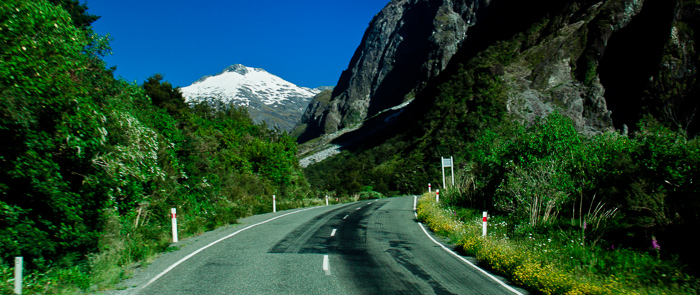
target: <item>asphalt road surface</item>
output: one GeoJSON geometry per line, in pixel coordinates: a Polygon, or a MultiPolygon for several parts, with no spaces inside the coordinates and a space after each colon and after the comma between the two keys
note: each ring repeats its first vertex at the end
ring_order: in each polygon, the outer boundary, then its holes
{"type": "Polygon", "coordinates": [[[414,196],[357,202],[353,203],[293,210],[260,215],[241,220],[241,224],[228,227],[180,242],[180,250],[165,254],[125,282],[126,289],[111,294],[518,294],[527,292],[509,286],[498,279],[474,267],[469,261],[450,253],[427,233],[417,221],[414,214],[414,196]]]}

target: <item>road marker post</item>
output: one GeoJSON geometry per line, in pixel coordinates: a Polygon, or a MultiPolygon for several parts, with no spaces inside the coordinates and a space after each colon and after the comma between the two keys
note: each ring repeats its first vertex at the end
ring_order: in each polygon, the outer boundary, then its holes
{"type": "Polygon", "coordinates": [[[19,256],[15,257],[14,279],[14,293],[17,294],[22,294],[22,282],[23,262],[23,258],[22,256],[19,256]]]}
{"type": "Polygon", "coordinates": [[[277,196],[273,195],[273,213],[276,213],[276,197],[277,196]]]}
{"type": "Polygon", "coordinates": [[[178,241],[177,223],[176,212],[176,208],[171,208],[171,216],[173,243],[177,243],[178,241]]]}
{"type": "Polygon", "coordinates": [[[327,194],[325,200],[326,202],[326,206],[330,205],[329,204],[329,198],[327,194]]]}
{"type": "Polygon", "coordinates": [[[487,211],[483,211],[483,225],[482,229],[483,233],[482,236],[485,237],[487,236],[487,219],[488,219],[487,215],[487,211]]]}
{"type": "Polygon", "coordinates": [[[433,192],[431,190],[431,183],[428,183],[428,184],[429,193],[433,192]]]}
{"type": "Polygon", "coordinates": [[[439,189],[436,189],[436,203],[439,203],[439,189]]]}

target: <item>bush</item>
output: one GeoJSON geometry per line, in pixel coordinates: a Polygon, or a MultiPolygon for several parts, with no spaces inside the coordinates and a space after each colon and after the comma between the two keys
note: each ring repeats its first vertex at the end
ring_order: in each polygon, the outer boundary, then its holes
{"type": "Polygon", "coordinates": [[[578,232],[560,231],[550,231],[545,234],[528,234],[521,238],[513,237],[507,223],[508,217],[490,216],[488,238],[482,237],[480,216],[473,210],[457,208],[445,208],[436,203],[433,194],[423,194],[417,207],[419,220],[425,223],[437,234],[448,236],[469,255],[475,256],[481,265],[511,279],[513,283],[543,294],[615,294],[662,293],[696,293],[699,287],[698,280],[682,273],[675,263],[659,260],[651,255],[613,247],[606,250],[587,244],[586,236],[578,232]]]}

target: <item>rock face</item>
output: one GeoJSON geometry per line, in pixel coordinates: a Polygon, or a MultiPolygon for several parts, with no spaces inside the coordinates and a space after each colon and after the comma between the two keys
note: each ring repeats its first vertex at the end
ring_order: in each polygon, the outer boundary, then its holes
{"type": "Polygon", "coordinates": [[[328,102],[313,102],[304,115],[301,125],[307,127],[300,138],[311,138],[354,125],[384,109],[397,105],[412,98],[418,92],[424,88],[427,82],[445,69],[451,58],[459,49],[467,34],[468,27],[474,23],[476,14],[480,7],[490,1],[430,0],[394,0],[378,13],[370,23],[361,43],[351,60],[348,69],[343,72],[328,102]]]}
{"type": "Polygon", "coordinates": [[[255,123],[265,122],[271,128],[278,128],[282,130],[290,131],[299,120],[304,110],[314,96],[329,87],[323,87],[312,89],[295,85],[262,69],[248,67],[239,64],[235,64],[226,68],[219,74],[212,76],[204,76],[189,86],[180,89],[188,102],[194,102],[214,100],[233,105],[246,107],[251,117],[255,123]]]}
{"type": "Polygon", "coordinates": [[[505,80],[509,89],[509,110],[519,114],[528,122],[557,110],[574,120],[577,130],[585,134],[591,134],[614,129],[621,130],[633,129],[643,116],[650,115],[663,122],[682,127],[692,133],[698,132],[698,124],[692,120],[698,110],[697,55],[694,48],[694,33],[699,28],[700,5],[687,1],[653,0],[611,0],[607,1],[571,1],[558,17],[546,21],[541,30],[531,30],[531,37],[537,37],[540,41],[524,51],[506,69],[505,80]],[[544,37],[536,36],[545,33],[544,37]]]}
{"type": "Polygon", "coordinates": [[[577,130],[582,133],[591,135],[597,133],[612,130],[613,122],[604,97],[605,89],[594,71],[600,58],[605,52],[607,41],[614,32],[627,25],[630,21],[641,9],[641,2],[634,0],[630,0],[614,6],[601,2],[588,6],[570,6],[563,11],[570,13],[570,17],[552,25],[551,20],[542,20],[537,28],[531,31],[531,36],[539,41],[521,46],[524,50],[505,68],[503,77],[508,91],[508,109],[510,113],[516,114],[527,124],[556,111],[572,119],[577,130]],[[584,64],[588,69],[582,76],[576,72],[577,64],[584,64]],[[610,26],[591,26],[604,19],[610,26]],[[542,37],[547,29],[554,31],[542,37]],[[588,43],[581,42],[591,37],[588,43]]]}
{"type": "Polygon", "coordinates": [[[393,0],[374,17],[348,67],[342,74],[334,91],[313,101],[302,118],[299,142],[355,125],[386,109],[411,99],[440,75],[482,54],[486,48],[498,42],[512,42],[517,49],[510,61],[496,67],[508,93],[508,110],[524,122],[529,123],[556,110],[572,119],[579,133],[592,134],[613,130],[633,129],[643,116],[650,115],[664,122],[682,127],[694,133],[700,132],[698,116],[700,88],[697,77],[699,59],[695,47],[696,34],[700,31],[700,5],[697,1],[663,0],[548,0],[531,1],[511,0],[393,0]]]}

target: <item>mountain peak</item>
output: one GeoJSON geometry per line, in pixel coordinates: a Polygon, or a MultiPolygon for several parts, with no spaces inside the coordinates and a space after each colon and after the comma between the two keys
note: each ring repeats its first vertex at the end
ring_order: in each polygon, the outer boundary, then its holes
{"type": "Polygon", "coordinates": [[[322,90],[300,87],[260,68],[253,68],[238,64],[233,64],[214,76],[205,76],[189,86],[180,88],[187,102],[194,102],[216,100],[229,104],[246,107],[254,122],[259,123],[264,121],[271,127],[277,127],[283,130],[290,130],[297,122],[311,99],[322,90]]]}
{"type": "Polygon", "coordinates": [[[231,72],[237,73],[241,75],[245,75],[251,72],[265,72],[265,70],[260,68],[253,68],[240,64],[234,64],[224,69],[220,74],[231,72]]]}

